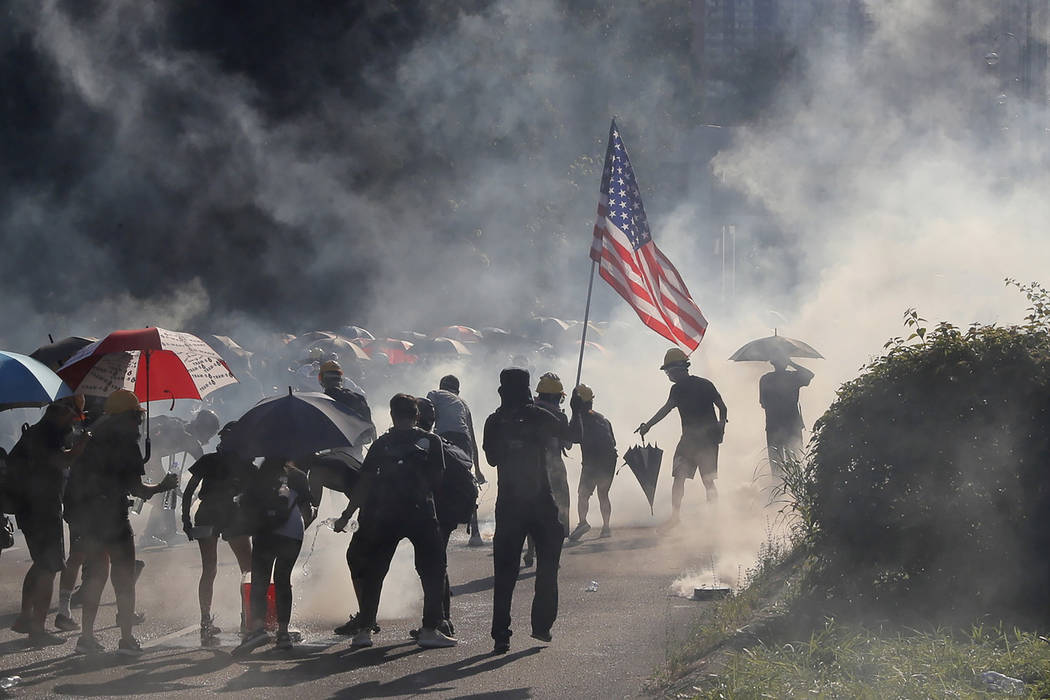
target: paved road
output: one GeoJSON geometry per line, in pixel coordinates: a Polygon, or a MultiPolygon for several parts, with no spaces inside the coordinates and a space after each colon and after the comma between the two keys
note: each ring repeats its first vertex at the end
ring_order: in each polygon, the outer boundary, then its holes
{"type": "MultiPolygon", "coordinates": [[[[385,589],[379,620],[383,628],[372,649],[351,650],[347,639],[330,633],[354,608],[343,555],[347,538],[325,530],[309,531],[296,578],[293,629],[301,630],[304,642],[288,653],[264,647],[246,659],[230,657],[236,638],[238,575],[231,552],[221,549],[215,608],[220,626],[230,628],[220,649],[199,648],[196,584],[200,561],[194,544],[140,550],[147,567],[140,580],[138,608],[148,619],[137,631],[146,654],[130,661],[113,653],[88,658],[72,654],[76,632],[65,646],[28,650],[23,637],[7,630],[16,613],[21,578],[27,567],[25,549],[4,551],[0,565],[0,676],[22,676],[14,695],[130,696],[143,694],[194,695],[215,692],[255,698],[278,697],[587,698],[633,697],[641,692],[644,680],[690,630],[702,605],[672,594],[672,583],[687,571],[703,571],[711,557],[685,542],[683,534],[662,537],[652,528],[618,529],[610,539],[596,540],[597,527],[583,541],[567,548],[562,558],[560,612],[551,645],[528,638],[533,570],[522,570],[514,600],[514,635],[510,654],[492,657],[488,633],[491,611],[491,547],[469,548],[462,530],[454,534],[449,555],[454,590],[453,613],[460,645],[450,649],[421,651],[407,635],[417,622],[422,599],[406,542],[398,552],[385,589]],[[592,578],[600,584],[597,592],[584,591],[592,578]]],[[[111,588],[99,617],[102,642],[111,650],[117,643],[111,588]]]]}

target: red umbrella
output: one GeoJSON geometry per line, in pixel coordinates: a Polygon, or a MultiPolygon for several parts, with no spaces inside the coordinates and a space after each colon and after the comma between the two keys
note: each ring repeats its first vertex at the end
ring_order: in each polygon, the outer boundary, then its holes
{"type": "Polygon", "coordinates": [[[148,401],[185,398],[199,399],[217,389],[238,382],[225,361],[201,339],[191,334],[151,327],[143,329],[117,331],[83,348],[69,359],[57,372],[75,391],[89,395],[106,396],[118,389],[130,390],[147,405],[146,458],[149,454],[148,401]]]}
{"type": "Polygon", "coordinates": [[[374,357],[377,353],[381,353],[387,356],[389,364],[415,363],[416,359],[415,355],[410,354],[413,343],[407,341],[390,338],[380,339],[367,342],[363,347],[370,357],[374,357]]]}

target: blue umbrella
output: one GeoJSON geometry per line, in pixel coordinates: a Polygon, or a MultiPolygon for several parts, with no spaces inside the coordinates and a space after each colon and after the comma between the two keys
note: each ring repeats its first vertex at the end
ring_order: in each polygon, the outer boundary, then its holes
{"type": "Polygon", "coordinates": [[[73,395],[73,391],[61,378],[45,365],[25,355],[0,350],[0,410],[16,408],[44,406],[56,400],[73,395]]]}
{"type": "Polygon", "coordinates": [[[290,458],[303,457],[325,449],[353,446],[366,432],[371,435],[372,425],[351,413],[338,402],[323,393],[294,393],[289,389],[289,394],[262,400],[238,419],[223,440],[225,446],[244,456],[264,456],[290,458]]]}

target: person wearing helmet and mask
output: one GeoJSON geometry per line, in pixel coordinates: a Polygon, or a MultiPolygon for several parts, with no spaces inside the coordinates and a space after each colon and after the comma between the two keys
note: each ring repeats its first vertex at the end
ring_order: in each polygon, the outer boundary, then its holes
{"type": "Polygon", "coordinates": [[[615,471],[617,459],[616,443],[611,424],[604,416],[593,410],[594,391],[582,383],[574,389],[570,404],[572,415],[570,425],[573,442],[581,445],[582,469],[578,490],[578,524],[569,537],[574,542],[591,529],[587,519],[590,498],[596,489],[603,522],[600,538],[610,537],[611,502],[609,492],[615,471]]]}
{"type": "Polygon", "coordinates": [[[718,447],[722,440],[727,419],[727,407],[713,383],[706,379],[688,373],[690,364],[687,356],[680,348],[671,348],[666,353],[661,368],[673,384],[667,401],[650,420],[641,424],[636,430],[642,437],[674,409],[678,409],[682,426],[682,435],[673,459],[672,514],[668,526],[672,527],[678,524],[686,479],[693,479],[698,469],[706,490],[708,503],[717,502],[716,486],[718,447]]]}
{"type": "Polygon", "coordinates": [[[142,482],[145,472],[139,444],[143,410],[135,393],[118,389],[106,399],[103,416],[92,426],[92,437],[71,474],[64,498],[67,520],[80,532],[85,556],[84,572],[82,632],[76,646],[77,653],[98,653],[104,648],[94,635],[94,625],[98,610],[100,596],[110,570],[117,603],[117,623],[121,631],[118,653],[137,656],[142,650],[132,631],[135,623],[135,541],[128,515],[131,495],[145,499],[177,487],[177,475],[169,474],[157,485],[142,482]]]}
{"type": "MultiPolygon", "coordinates": [[[[211,410],[201,409],[189,422],[174,416],[163,415],[153,418],[150,426],[151,456],[146,465],[147,477],[154,481],[163,478],[165,471],[161,461],[164,456],[168,458],[168,471],[174,473],[179,484],[188,457],[198,461],[204,454],[203,445],[209,442],[218,432],[220,425],[219,417],[211,410]]],[[[177,523],[176,513],[179,495],[177,489],[166,496],[162,502],[152,507],[140,545],[172,545],[176,543],[177,523]]]]}

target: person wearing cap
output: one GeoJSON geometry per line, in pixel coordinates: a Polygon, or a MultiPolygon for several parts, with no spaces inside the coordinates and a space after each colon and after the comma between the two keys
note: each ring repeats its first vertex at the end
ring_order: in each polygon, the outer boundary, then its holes
{"type": "Polygon", "coordinates": [[[176,474],[167,474],[159,484],[147,484],[142,481],[145,471],[139,444],[143,410],[135,393],[118,389],[106,399],[103,416],[93,424],[92,436],[71,475],[65,494],[66,519],[80,532],[85,560],[84,568],[82,632],[76,646],[76,652],[88,654],[100,652],[104,649],[93,633],[102,590],[111,569],[117,604],[117,623],[121,631],[118,653],[138,656],[142,648],[132,633],[135,620],[135,541],[128,515],[131,496],[148,499],[157,494],[178,487],[176,474]]]}
{"type": "Polygon", "coordinates": [[[493,542],[493,563],[494,567],[492,637],[494,641],[493,654],[504,654],[510,650],[512,597],[520,569],[521,552],[526,536],[532,536],[536,551],[536,572],[531,614],[531,637],[549,643],[552,639],[551,630],[557,616],[558,600],[558,568],[565,534],[553,493],[546,463],[548,445],[562,433],[559,423],[551,413],[533,403],[528,370],[509,368],[501,371],[499,393],[502,405],[486,420],[483,436],[483,448],[488,462],[497,468],[498,488],[495,512],[496,527],[493,542]]]}
{"type": "MultiPolygon", "coordinates": [[[[455,445],[472,457],[474,468],[474,476],[479,485],[486,483],[486,479],[480,470],[480,463],[475,431],[470,410],[467,404],[460,396],[460,381],[455,375],[446,375],[439,380],[439,389],[430,391],[426,397],[434,407],[436,416],[433,429],[439,436],[455,445]]],[[[478,527],[476,509],[468,528],[470,533],[469,546],[481,546],[483,542],[478,527]]]]}
{"type": "MultiPolygon", "coordinates": [[[[220,441],[214,452],[202,456],[189,469],[191,477],[182,496],[182,517],[183,529],[189,539],[197,541],[201,555],[202,569],[198,590],[201,618],[201,646],[216,646],[220,629],[215,624],[211,609],[214,582],[217,572],[217,548],[219,535],[227,541],[237,560],[242,576],[251,572],[251,533],[235,499],[246,487],[254,473],[252,460],[241,456],[226,447],[223,439],[236,423],[230,421],[219,432],[220,441]],[[198,486],[200,503],[192,522],[190,516],[192,502],[198,486]]],[[[241,632],[243,635],[250,625],[241,612],[241,632]]]]}
{"type": "Polygon", "coordinates": [[[604,416],[593,410],[594,391],[586,385],[581,384],[574,389],[570,404],[572,415],[570,426],[573,443],[580,444],[582,456],[582,468],[578,490],[578,524],[569,537],[571,541],[577,540],[590,529],[587,517],[589,510],[589,500],[596,490],[603,522],[600,538],[610,537],[611,503],[609,493],[618,457],[615,439],[611,424],[604,416]]]}
{"type": "Polygon", "coordinates": [[[678,409],[682,427],[682,435],[673,458],[672,513],[668,526],[672,527],[678,524],[686,479],[693,479],[698,469],[705,487],[709,504],[718,501],[716,488],[718,447],[722,440],[727,419],[727,407],[713,383],[707,379],[689,374],[689,359],[680,348],[671,348],[665,354],[661,368],[672,383],[668,400],[649,421],[642,423],[636,430],[642,437],[674,409],[678,409]]]}
{"type": "Polygon", "coordinates": [[[45,622],[52,598],[55,576],[64,569],[65,551],[63,525],[62,491],[73,461],[86,447],[87,434],[70,447],[75,424],[82,416],[83,397],[72,397],[50,404],[39,422],[24,428],[20,438],[7,457],[9,479],[17,488],[18,498],[16,520],[25,537],[31,561],[22,586],[21,612],[12,625],[12,630],[29,635],[30,645],[37,646],[61,644],[66,641],[45,631],[45,622]]]}

